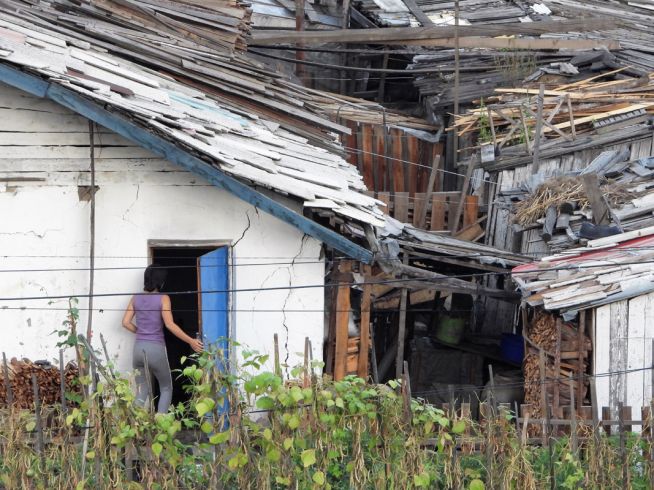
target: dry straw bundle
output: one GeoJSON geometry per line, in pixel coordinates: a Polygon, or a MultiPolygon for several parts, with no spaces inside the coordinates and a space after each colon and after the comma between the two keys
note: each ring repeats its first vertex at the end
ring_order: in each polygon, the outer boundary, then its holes
{"type": "MultiPolygon", "coordinates": [[[[559,177],[547,181],[536,188],[535,192],[516,205],[516,211],[514,221],[518,224],[525,226],[534,223],[539,219],[544,217],[547,210],[551,205],[558,208],[565,203],[575,204],[578,209],[585,210],[591,206],[580,178],[576,177],[559,177]]],[[[626,184],[611,182],[609,181],[600,186],[602,193],[607,199],[610,206],[617,207],[639,196],[641,194],[630,190],[626,184]]]]}

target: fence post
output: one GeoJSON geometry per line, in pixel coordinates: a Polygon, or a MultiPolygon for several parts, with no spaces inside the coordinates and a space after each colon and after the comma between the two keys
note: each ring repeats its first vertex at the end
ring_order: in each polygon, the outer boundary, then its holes
{"type": "Polygon", "coordinates": [[[410,425],[412,420],[411,407],[411,390],[408,361],[403,361],[402,391],[403,400],[404,404],[404,412],[405,422],[410,425]]]}
{"type": "Polygon", "coordinates": [[[279,340],[278,335],[276,332],[274,335],[274,370],[276,375],[281,377],[282,372],[281,371],[280,359],[279,348],[279,340]]]}
{"type": "Polygon", "coordinates": [[[646,461],[647,467],[647,475],[649,480],[651,481],[652,474],[651,455],[651,439],[650,435],[651,427],[651,419],[650,406],[643,406],[641,409],[641,418],[642,422],[641,431],[641,436],[645,443],[645,447],[643,451],[643,460],[646,461]]]}
{"type": "Polygon", "coordinates": [[[11,383],[9,376],[9,370],[5,352],[3,352],[2,357],[3,357],[4,377],[6,393],[7,404],[10,408],[13,404],[13,391],[11,383]]]}
{"type": "Polygon", "coordinates": [[[548,447],[549,462],[550,484],[551,490],[555,490],[555,483],[552,441],[550,435],[550,411],[547,402],[545,379],[545,355],[543,349],[539,349],[539,360],[541,384],[541,401],[544,421],[543,430],[543,439],[546,443],[548,447]]]}
{"type": "Polygon", "coordinates": [[[575,456],[577,454],[578,444],[577,435],[577,418],[575,400],[575,389],[572,372],[569,375],[570,402],[570,408],[571,426],[570,424],[571,438],[572,450],[575,456]]]}
{"type": "Polygon", "coordinates": [[[539,364],[540,378],[541,400],[541,408],[540,412],[542,429],[541,432],[542,444],[543,448],[547,443],[546,413],[547,411],[547,399],[545,381],[545,359],[543,350],[539,348],[539,364]]]}
{"type": "Polygon", "coordinates": [[[62,414],[65,416],[67,413],[67,405],[65,393],[66,389],[66,382],[64,368],[63,350],[61,348],[59,351],[59,359],[60,381],[60,390],[61,406],[62,414]]]}
{"type": "Polygon", "coordinates": [[[32,384],[35,409],[35,417],[37,437],[36,441],[37,445],[36,449],[42,464],[42,470],[45,471],[44,461],[45,463],[44,450],[44,440],[41,413],[41,405],[38,381],[35,373],[33,371],[32,376],[32,384]]]}
{"type": "Polygon", "coordinates": [[[310,386],[309,367],[309,337],[305,337],[304,349],[303,364],[303,388],[306,388],[310,386]]]}
{"type": "Polygon", "coordinates": [[[620,451],[620,456],[622,468],[622,484],[627,486],[628,482],[627,477],[628,477],[627,460],[626,454],[625,439],[624,408],[623,403],[619,401],[618,406],[619,437],[620,451]]]}

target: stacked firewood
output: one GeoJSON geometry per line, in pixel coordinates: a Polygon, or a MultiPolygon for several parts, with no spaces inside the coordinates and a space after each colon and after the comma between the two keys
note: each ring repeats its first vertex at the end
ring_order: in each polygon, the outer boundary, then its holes
{"type": "MultiPolygon", "coordinates": [[[[13,357],[8,365],[9,379],[13,396],[14,406],[24,409],[31,409],[34,405],[34,400],[32,378],[33,373],[36,377],[39,389],[39,398],[43,405],[52,405],[61,402],[61,379],[60,370],[46,361],[33,362],[27,359],[19,360],[13,357]]],[[[66,393],[80,393],[80,388],[77,382],[79,375],[78,367],[70,361],[64,369],[64,374],[66,393]]],[[[7,388],[4,381],[4,368],[0,368],[0,407],[7,405],[7,388]]]]}
{"type": "Polygon", "coordinates": [[[576,405],[580,396],[583,401],[587,394],[587,384],[583,377],[587,370],[591,344],[590,340],[585,334],[580,333],[576,324],[565,322],[559,317],[539,310],[535,315],[524,335],[527,340],[527,350],[523,365],[525,384],[525,404],[529,405],[532,418],[540,418],[545,416],[542,404],[543,395],[542,390],[544,386],[547,403],[551,408],[550,415],[554,418],[562,418],[567,415],[571,404],[570,379],[571,377],[576,405]],[[545,384],[541,384],[540,350],[544,352],[545,384]],[[582,384],[577,383],[582,378],[582,384]]]}

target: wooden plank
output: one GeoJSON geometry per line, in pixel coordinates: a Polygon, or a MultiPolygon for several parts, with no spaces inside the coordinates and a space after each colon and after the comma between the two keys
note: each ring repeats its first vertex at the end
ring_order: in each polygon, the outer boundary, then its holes
{"type": "Polygon", "coordinates": [[[418,5],[415,0],[403,0],[403,2],[418,21],[422,26],[430,26],[435,24],[431,20],[423,11],[418,5]]]}
{"type": "Polygon", "coordinates": [[[413,202],[413,225],[417,228],[425,228],[425,221],[427,202],[425,193],[416,193],[413,202]]]}
{"type": "Polygon", "coordinates": [[[391,166],[391,170],[393,183],[393,192],[407,192],[408,190],[405,186],[405,164],[403,156],[403,140],[400,133],[399,138],[398,137],[399,130],[395,129],[390,129],[387,139],[388,143],[387,153],[390,149],[392,156],[388,161],[391,166]]]}
{"type": "Polygon", "coordinates": [[[444,198],[440,197],[436,194],[432,198],[431,209],[430,230],[435,231],[440,231],[445,229],[445,213],[447,205],[444,198]]]}
{"type": "Polygon", "coordinates": [[[469,195],[465,197],[463,220],[463,228],[467,227],[471,225],[477,221],[478,211],[479,196],[473,195],[469,195]]]}
{"type": "Polygon", "coordinates": [[[472,173],[476,165],[478,158],[476,154],[472,154],[467,165],[459,200],[455,209],[455,213],[451,220],[448,224],[451,231],[454,233],[459,229],[459,223],[465,200],[468,190],[472,173]]]}
{"type": "Polygon", "coordinates": [[[357,375],[362,378],[367,379],[369,371],[370,338],[370,318],[371,302],[372,284],[370,284],[371,274],[370,266],[364,266],[363,268],[365,283],[362,292],[360,330],[360,336],[359,353],[357,375]]]}
{"type": "Polygon", "coordinates": [[[626,374],[626,398],[625,403],[630,406],[642,406],[648,403],[650,399],[645,399],[644,370],[652,365],[645,365],[646,351],[650,351],[651,341],[646,341],[646,320],[647,310],[650,304],[648,295],[641,295],[628,301],[628,313],[627,350],[628,354],[627,365],[627,370],[633,371],[626,374]]]}
{"type": "Polygon", "coordinates": [[[387,175],[387,164],[385,156],[384,158],[385,153],[384,136],[384,128],[378,125],[374,125],[373,128],[374,152],[375,152],[374,159],[374,164],[376,168],[376,172],[377,180],[375,186],[375,191],[389,191],[391,190],[387,175]]]}
{"type": "Polygon", "coordinates": [[[610,210],[600,189],[599,182],[597,174],[585,174],[581,176],[584,189],[590,202],[593,213],[593,222],[598,225],[609,224],[610,222],[610,210]]]}
{"type": "Polygon", "coordinates": [[[425,198],[419,214],[414,209],[414,226],[416,222],[415,216],[419,216],[417,222],[419,223],[418,227],[420,228],[424,227],[429,228],[428,224],[425,223],[427,210],[431,203],[432,196],[434,191],[434,187],[441,159],[439,154],[437,154],[433,157],[427,187],[425,191],[425,198]]]}
{"type": "Polygon", "coordinates": [[[407,168],[409,181],[407,190],[410,192],[410,196],[413,197],[417,191],[418,187],[418,171],[419,169],[418,164],[422,164],[420,158],[417,138],[413,137],[404,137],[408,135],[398,134],[399,140],[404,142],[406,149],[407,156],[406,160],[411,163],[407,163],[407,168]]]}
{"type": "Polygon", "coordinates": [[[366,124],[359,125],[360,131],[358,138],[360,142],[361,156],[363,164],[362,172],[365,184],[368,188],[374,190],[378,189],[377,185],[376,174],[378,171],[375,167],[373,160],[372,133],[371,125],[366,124]]]}
{"type": "Polygon", "coordinates": [[[396,192],[394,199],[394,206],[393,217],[399,221],[403,223],[408,223],[409,199],[409,192],[396,192]]]}
{"type": "MultiPolygon", "coordinates": [[[[437,291],[434,289],[422,289],[424,290],[410,291],[409,296],[409,301],[411,305],[426,303],[434,300],[437,291]]],[[[375,301],[374,304],[375,310],[395,310],[399,308],[401,299],[401,293],[395,294],[393,294],[375,301]]]]}
{"type": "Polygon", "coordinates": [[[619,403],[624,403],[626,395],[626,379],[625,372],[628,361],[628,303],[626,300],[610,304],[610,337],[611,341],[610,356],[610,367],[609,372],[617,372],[618,374],[610,377],[609,404],[613,412],[616,409],[619,403]]]}
{"type": "MultiPolygon", "coordinates": [[[[398,379],[402,376],[404,364],[404,353],[406,334],[406,329],[407,299],[408,289],[406,288],[402,288],[399,308],[398,331],[398,345],[396,357],[396,379],[398,379]]],[[[408,255],[404,254],[403,259],[403,264],[408,265],[408,255]]],[[[401,277],[406,278],[406,274],[401,277]]]]}
{"type": "Polygon", "coordinates": [[[377,199],[382,202],[386,204],[386,206],[381,208],[383,212],[389,215],[391,215],[391,204],[390,193],[388,192],[378,192],[377,195],[377,199]]]}
{"type": "MultiPolygon", "coordinates": [[[[350,285],[338,286],[335,305],[335,349],[334,372],[334,379],[338,381],[344,378],[347,373],[348,336],[348,328],[351,304],[350,303],[350,285]]],[[[348,273],[351,269],[351,263],[347,261],[340,262],[340,273],[348,273]]]]}
{"type": "MultiPolygon", "coordinates": [[[[261,32],[253,31],[252,36],[252,44],[265,45],[271,45],[289,43],[319,44],[333,42],[344,43],[385,44],[398,43],[402,45],[402,41],[453,40],[457,30],[454,26],[431,26],[418,28],[414,27],[384,28],[357,30],[310,31],[300,32],[287,31],[269,32],[261,32]]],[[[579,19],[571,21],[552,21],[528,23],[513,23],[458,26],[458,35],[462,41],[468,37],[485,36],[507,36],[513,34],[536,34],[562,32],[569,32],[573,30],[596,30],[600,25],[607,26],[613,22],[596,19],[579,19]]],[[[542,39],[544,45],[553,45],[553,41],[561,41],[561,39],[542,39]]],[[[578,46],[585,46],[584,40],[579,40],[578,46]]],[[[474,47],[497,47],[478,44],[474,47]]],[[[512,47],[510,43],[504,43],[501,47],[512,47]]],[[[531,39],[528,41],[541,41],[541,39],[531,39]]],[[[601,43],[591,43],[592,46],[597,46],[601,43]]],[[[460,47],[469,47],[462,43],[460,47]]],[[[515,41],[520,39],[504,39],[515,41]]]]}

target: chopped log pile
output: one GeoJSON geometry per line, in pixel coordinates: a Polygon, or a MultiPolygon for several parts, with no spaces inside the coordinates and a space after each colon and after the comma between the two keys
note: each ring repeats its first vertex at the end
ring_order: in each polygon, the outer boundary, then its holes
{"type": "MultiPolygon", "coordinates": [[[[39,395],[42,405],[46,406],[61,403],[61,374],[59,369],[46,361],[39,361],[33,362],[27,359],[18,360],[13,357],[8,364],[9,380],[13,397],[13,405],[18,408],[25,409],[31,409],[34,405],[34,401],[32,381],[32,374],[36,375],[39,388],[39,395]]],[[[77,381],[80,373],[76,363],[70,362],[64,367],[65,391],[69,394],[81,394],[81,388],[77,381]]],[[[8,400],[7,394],[8,390],[4,380],[4,368],[0,368],[0,407],[6,407],[8,400]]]]}
{"type": "Polygon", "coordinates": [[[573,324],[565,322],[559,317],[539,310],[535,315],[527,331],[522,333],[527,342],[526,354],[523,365],[525,384],[525,404],[529,405],[532,419],[546,416],[543,407],[543,390],[547,404],[551,407],[550,416],[554,418],[564,418],[564,408],[571,405],[570,378],[574,381],[576,401],[585,399],[587,392],[587,382],[584,380],[580,383],[588,368],[588,361],[592,348],[590,339],[573,324]],[[540,355],[541,348],[544,354],[544,364],[545,372],[541,374],[540,355]]]}

